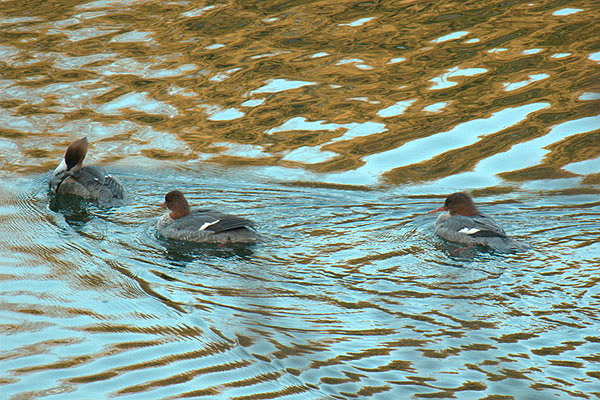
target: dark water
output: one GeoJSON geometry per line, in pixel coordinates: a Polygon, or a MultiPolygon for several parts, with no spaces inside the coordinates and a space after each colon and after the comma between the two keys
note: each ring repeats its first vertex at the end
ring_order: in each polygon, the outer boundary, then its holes
{"type": "Polygon", "coordinates": [[[600,397],[600,112],[598,6],[593,2],[235,2],[149,1],[37,2],[3,1],[0,7],[0,398],[254,399],[449,398],[472,399],[592,399],[600,397]],[[185,192],[192,203],[253,218],[268,241],[252,246],[191,246],[160,240],[153,230],[165,192],[176,188],[185,192]],[[469,189],[483,211],[493,215],[513,237],[533,244],[531,252],[504,255],[486,251],[449,255],[454,248],[433,235],[433,216],[424,212],[439,206],[448,192],[469,189]],[[48,204],[47,181],[69,142],[86,134],[91,143],[87,162],[101,164],[123,182],[130,199],[123,207],[68,206],[57,211],[48,204]]]}

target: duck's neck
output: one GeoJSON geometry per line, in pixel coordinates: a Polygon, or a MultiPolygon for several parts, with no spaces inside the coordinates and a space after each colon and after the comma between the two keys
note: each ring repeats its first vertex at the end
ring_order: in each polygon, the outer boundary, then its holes
{"type": "Polygon", "coordinates": [[[82,162],[79,163],[75,165],[70,169],[68,170],[74,172],[81,170],[83,166],[82,167],[82,162]]]}

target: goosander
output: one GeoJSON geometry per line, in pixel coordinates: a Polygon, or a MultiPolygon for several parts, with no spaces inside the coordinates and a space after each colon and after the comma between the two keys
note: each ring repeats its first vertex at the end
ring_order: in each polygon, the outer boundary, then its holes
{"type": "Polygon", "coordinates": [[[117,200],[123,200],[124,196],[124,190],[122,186],[115,178],[108,174],[103,168],[96,166],[82,166],[82,164],[87,152],[88,144],[87,138],[84,137],[71,143],[68,147],[64,157],[60,164],[55,170],[49,184],[51,190],[53,194],[73,195],[102,203],[111,203],[117,200]]]}
{"type": "Polygon", "coordinates": [[[254,243],[260,239],[260,235],[253,230],[254,222],[248,219],[207,209],[192,210],[182,192],[176,190],[165,194],[165,202],[160,206],[171,210],[158,220],[156,227],[159,234],[170,239],[206,243],[254,243]]]}
{"type": "Polygon", "coordinates": [[[430,213],[444,211],[437,219],[435,223],[435,233],[442,238],[450,241],[470,245],[480,245],[487,246],[501,252],[507,252],[527,250],[531,247],[527,244],[518,242],[508,237],[504,230],[490,217],[479,212],[472,199],[467,193],[462,192],[458,192],[450,195],[446,198],[444,206],[428,212],[430,213]]]}

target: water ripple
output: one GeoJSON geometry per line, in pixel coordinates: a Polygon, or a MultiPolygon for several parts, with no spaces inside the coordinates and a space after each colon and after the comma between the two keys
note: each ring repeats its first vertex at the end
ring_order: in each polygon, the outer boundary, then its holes
{"type": "Polygon", "coordinates": [[[424,3],[297,3],[251,2],[205,5],[170,2],[117,0],[34,4],[4,1],[0,7],[0,120],[0,282],[0,383],[5,398],[260,398],[591,398],[597,391],[599,342],[598,185],[597,18],[590,4],[424,3]],[[192,204],[251,217],[267,240],[252,246],[200,246],[163,241],[154,229],[166,191],[182,189],[192,204]],[[91,142],[87,162],[103,165],[123,182],[131,198],[121,207],[107,209],[93,205],[56,207],[48,202],[47,181],[71,140],[86,135],[91,142]],[[458,249],[434,236],[431,210],[440,206],[448,192],[470,188],[482,210],[494,216],[512,237],[532,243],[532,251],[514,254],[458,249]]]}

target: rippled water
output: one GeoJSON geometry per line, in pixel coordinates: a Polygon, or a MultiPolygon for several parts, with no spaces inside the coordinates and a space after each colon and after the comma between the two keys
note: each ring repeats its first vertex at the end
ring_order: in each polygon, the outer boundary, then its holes
{"type": "Polygon", "coordinates": [[[266,2],[116,1],[82,2],[0,1],[0,398],[52,398],[361,399],[447,398],[494,399],[600,398],[600,160],[599,11],[594,2],[266,2]],[[184,191],[192,203],[253,218],[267,242],[249,246],[194,246],[162,241],[153,229],[164,193],[175,188],[184,191]],[[49,207],[46,183],[69,142],[86,134],[91,144],[87,162],[101,164],[123,182],[130,199],[124,207],[49,207]],[[534,246],[526,253],[465,252],[452,255],[454,247],[434,236],[432,210],[450,191],[470,190],[483,211],[494,216],[511,235],[534,246]]]}

